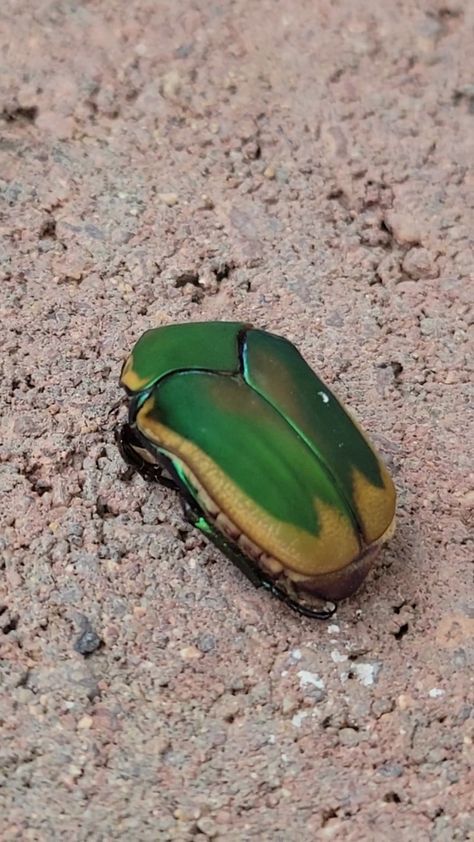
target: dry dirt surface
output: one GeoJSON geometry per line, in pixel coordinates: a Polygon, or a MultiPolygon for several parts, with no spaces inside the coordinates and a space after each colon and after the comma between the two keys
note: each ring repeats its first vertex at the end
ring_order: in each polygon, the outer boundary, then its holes
{"type": "Polygon", "coordinates": [[[0,636],[0,838],[5,842],[205,840],[454,842],[474,838],[469,758],[472,751],[472,515],[473,491],[469,484],[469,319],[472,300],[474,207],[474,3],[470,0],[127,0],[2,0],[0,30],[1,340],[2,350],[0,636]],[[366,584],[327,624],[302,619],[252,585],[183,520],[176,496],[128,473],[113,442],[120,365],[137,337],[150,326],[202,319],[242,319],[287,336],[358,415],[392,469],[399,492],[399,530],[366,584]]]}

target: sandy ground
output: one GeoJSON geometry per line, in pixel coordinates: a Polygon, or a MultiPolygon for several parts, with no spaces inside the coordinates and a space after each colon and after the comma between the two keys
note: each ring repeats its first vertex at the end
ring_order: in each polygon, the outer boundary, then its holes
{"type": "Polygon", "coordinates": [[[472,491],[469,486],[468,339],[474,231],[474,4],[469,0],[285,0],[2,0],[0,27],[1,342],[2,346],[0,650],[0,839],[5,840],[273,840],[382,840],[432,842],[473,839],[470,707],[472,700],[472,491]],[[122,360],[143,329],[176,320],[245,319],[293,339],[313,366],[354,409],[393,471],[399,492],[399,531],[363,590],[342,605],[329,625],[302,619],[251,585],[183,521],[176,496],[128,475],[114,445],[112,406],[119,398],[118,377],[122,360]]]}

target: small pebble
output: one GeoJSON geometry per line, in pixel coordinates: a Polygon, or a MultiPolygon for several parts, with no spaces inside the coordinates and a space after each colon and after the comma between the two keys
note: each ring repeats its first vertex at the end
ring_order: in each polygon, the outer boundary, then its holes
{"type": "Polygon", "coordinates": [[[178,200],[178,194],[171,192],[169,193],[160,193],[159,198],[163,203],[169,207],[172,207],[177,204],[178,200]]]}
{"type": "Polygon", "coordinates": [[[400,764],[394,763],[384,763],[379,769],[379,773],[387,777],[400,777],[403,773],[403,768],[400,764]]]}
{"type": "Polygon", "coordinates": [[[209,633],[203,633],[199,638],[197,644],[200,651],[204,653],[208,653],[214,649],[216,645],[216,641],[214,636],[209,633]]]}
{"type": "Polygon", "coordinates": [[[166,98],[171,98],[175,97],[181,92],[182,82],[179,72],[176,70],[171,70],[162,76],[161,85],[161,93],[166,98]]]}
{"type": "Polygon", "coordinates": [[[202,652],[195,646],[188,646],[180,650],[180,655],[183,660],[188,661],[198,660],[198,659],[202,658],[202,652]]]}
{"type": "Polygon", "coordinates": [[[74,650],[83,655],[88,655],[99,649],[103,642],[92,626],[89,620],[85,616],[81,616],[79,621],[82,628],[82,632],[77,638],[74,644],[74,650]]]}
{"type": "Polygon", "coordinates": [[[353,669],[359,680],[363,686],[368,687],[377,682],[378,675],[382,666],[378,661],[373,663],[358,663],[354,664],[353,669]]]}
{"type": "Polygon", "coordinates": [[[343,745],[348,747],[357,746],[361,739],[359,732],[354,729],[350,728],[344,728],[339,731],[339,742],[343,745]]]}
{"type": "Polygon", "coordinates": [[[213,199],[206,194],[203,194],[201,197],[200,206],[199,204],[200,209],[206,210],[210,210],[214,209],[215,205],[213,199]]]}
{"type": "Polygon", "coordinates": [[[420,243],[421,237],[421,230],[418,223],[410,215],[390,210],[385,215],[384,221],[386,226],[392,234],[395,240],[401,245],[414,245],[420,243]]]}
{"type": "Polygon", "coordinates": [[[309,715],[308,711],[300,711],[293,716],[291,721],[293,726],[297,728],[300,728],[304,719],[309,715]]]}
{"type": "Polygon", "coordinates": [[[429,694],[428,694],[430,698],[438,698],[444,695],[445,693],[444,689],[434,687],[436,688],[434,688],[430,689],[429,694]]]}
{"type": "Polygon", "coordinates": [[[392,254],[387,254],[380,262],[377,267],[376,272],[377,275],[382,284],[388,284],[392,281],[396,281],[400,276],[400,267],[399,260],[392,254]]]}
{"type": "Polygon", "coordinates": [[[409,250],[405,256],[402,263],[402,267],[406,274],[415,280],[438,277],[439,271],[428,249],[415,247],[409,250]]]}
{"type": "Polygon", "coordinates": [[[98,649],[101,645],[101,640],[94,630],[90,630],[81,634],[77,639],[74,645],[74,649],[81,654],[85,655],[90,654],[98,649]]]}
{"type": "Polygon", "coordinates": [[[331,653],[331,659],[332,659],[334,663],[342,663],[348,660],[348,655],[344,653],[341,653],[337,650],[333,650],[331,653]]]}
{"type": "Polygon", "coordinates": [[[283,714],[286,715],[293,712],[298,707],[298,703],[296,699],[292,696],[284,696],[280,707],[283,714]]]}
{"type": "Polygon", "coordinates": [[[316,674],[306,670],[300,670],[297,675],[300,680],[300,687],[313,686],[319,689],[324,689],[325,685],[323,680],[316,674]]]}
{"type": "Polygon", "coordinates": [[[197,820],[196,825],[199,831],[207,837],[211,839],[216,837],[218,834],[218,829],[214,820],[210,817],[205,816],[197,820]]]}
{"type": "Polygon", "coordinates": [[[192,805],[184,805],[177,808],[174,812],[174,817],[179,821],[195,821],[200,818],[201,812],[199,808],[192,805]]]}
{"type": "Polygon", "coordinates": [[[274,179],[276,175],[276,171],[274,167],[270,165],[269,164],[264,171],[264,177],[270,180],[274,179]]]}

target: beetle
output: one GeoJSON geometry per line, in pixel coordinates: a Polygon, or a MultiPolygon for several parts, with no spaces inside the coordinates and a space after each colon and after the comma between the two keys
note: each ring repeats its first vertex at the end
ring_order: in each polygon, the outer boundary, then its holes
{"type": "Polygon", "coordinates": [[[291,341],[244,323],[215,321],[168,325],[149,330],[139,338],[123,366],[119,380],[129,399],[128,419],[116,436],[124,460],[146,477],[180,493],[186,518],[224,552],[256,586],[262,586],[304,616],[327,618],[334,612],[338,601],[351,595],[363,581],[381,547],[394,534],[396,491],[388,471],[356,421],[310,367],[291,341]]]}

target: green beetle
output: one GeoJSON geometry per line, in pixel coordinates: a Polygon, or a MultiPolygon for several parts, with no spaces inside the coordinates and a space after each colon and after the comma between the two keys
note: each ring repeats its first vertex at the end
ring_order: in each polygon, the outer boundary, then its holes
{"type": "Polygon", "coordinates": [[[168,325],[147,331],[141,336],[123,367],[120,381],[129,396],[129,418],[117,436],[123,458],[144,476],[180,491],[187,518],[220,548],[258,586],[263,586],[305,616],[327,618],[336,608],[321,607],[321,601],[337,602],[353,593],[365,578],[379,549],[394,534],[396,491],[386,468],[355,421],[288,340],[243,323],[211,322],[168,325]]]}

